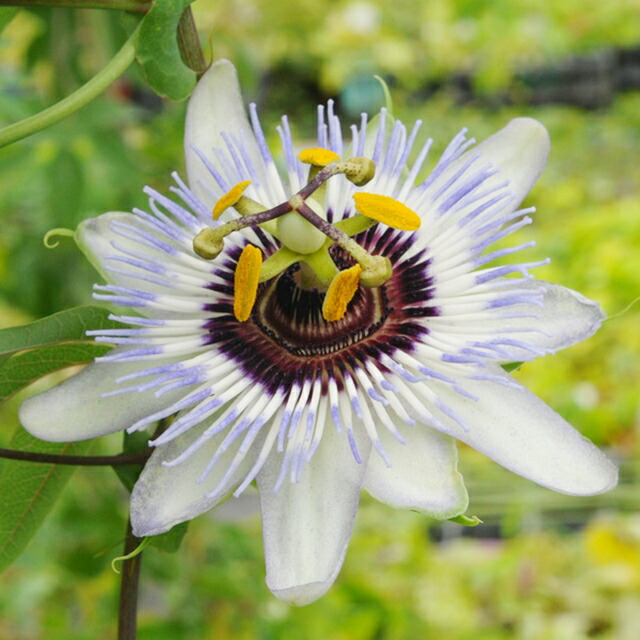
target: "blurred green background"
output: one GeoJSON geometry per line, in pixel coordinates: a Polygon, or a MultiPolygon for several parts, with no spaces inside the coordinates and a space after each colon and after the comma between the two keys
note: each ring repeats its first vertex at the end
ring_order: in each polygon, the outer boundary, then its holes
{"type": "MultiPolygon", "coordinates": [[[[346,127],[362,110],[377,111],[384,98],[373,74],[384,76],[393,93],[395,115],[407,123],[423,119],[423,135],[436,138],[431,162],[463,125],[480,140],[519,114],[537,117],[549,128],[553,145],[549,166],[526,203],[538,207],[534,225],[520,232],[519,240],[536,240],[525,260],[553,259],[536,275],[577,289],[600,302],[611,317],[595,337],[562,353],[526,365],[515,375],[621,463],[621,487],[602,497],[579,499],[558,495],[515,477],[469,449],[461,450],[461,466],[471,493],[471,511],[486,522],[472,532],[451,524],[439,525],[413,513],[393,512],[364,496],[356,531],[337,585],[321,601],[300,610],[277,602],[265,588],[259,521],[255,515],[220,523],[209,514],[194,521],[178,554],[145,551],[140,616],[140,639],[261,639],[400,640],[411,639],[636,640],[640,635],[639,353],[638,306],[625,309],[640,293],[640,24],[636,0],[571,0],[547,5],[534,0],[410,0],[384,1],[198,0],[193,7],[207,57],[229,57],[239,68],[247,100],[258,102],[264,125],[276,145],[275,125],[283,112],[290,116],[297,140],[312,138],[316,104],[335,95],[346,127]]],[[[50,129],[0,151],[0,326],[11,326],[89,300],[94,274],[69,240],[49,251],[41,240],[52,227],[74,227],[80,219],[108,211],[145,206],[144,183],[166,191],[172,170],[183,171],[182,132],[185,104],[169,103],[151,95],[133,69],[102,98],[50,129]]],[[[97,640],[115,637],[118,580],[109,563],[119,553],[126,520],[126,495],[110,469],[78,471],[40,533],[0,582],[0,640],[53,638],[97,640]]],[[[0,124],[8,124],[41,110],[77,88],[105,64],[126,38],[120,16],[106,11],[23,10],[0,35],[0,124]]],[[[6,442],[15,426],[16,398],[3,410],[0,443],[6,442]]],[[[100,443],[104,452],[116,452],[120,441],[115,436],[100,443]]]]}

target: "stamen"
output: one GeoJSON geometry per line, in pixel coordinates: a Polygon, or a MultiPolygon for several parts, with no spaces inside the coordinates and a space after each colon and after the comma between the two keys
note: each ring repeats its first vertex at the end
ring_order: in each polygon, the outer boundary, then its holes
{"type": "Polygon", "coordinates": [[[347,307],[349,303],[353,298],[357,290],[359,284],[361,271],[361,266],[357,264],[349,268],[339,272],[330,285],[327,291],[322,308],[323,317],[328,321],[336,321],[342,319],[346,313],[347,307]]]}
{"type": "Polygon", "coordinates": [[[243,217],[234,219],[224,223],[213,229],[208,227],[201,230],[194,239],[193,244],[194,253],[207,260],[215,259],[223,249],[223,239],[231,233],[247,227],[264,224],[290,211],[291,207],[290,202],[285,202],[271,209],[265,210],[257,203],[243,196],[235,206],[248,200],[247,207],[248,212],[239,211],[243,217]],[[258,211],[254,211],[257,207],[258,211]]]}
{"type": "Polygon", "coordinates": [[[250,316],[256,299],[261,266],[262,266],[262,253],[258,248],[248,244],[243,250],[238,261],[234,278],[234,315],[238,321],[243,322],[247,320],[250,316]]]}
{"type": "Polygon", "coordinates": [[[245,180],[235,185],[224,195],[218,200],[214,206],[212,213],[212,216],[214,220],[218,219],[221,214],[228,208],[234,206],[239,201],[247,187],[251,184],[251,180],[245,180]]]}
{"type": "Polygon", "coordinates": [[[368,217],[383,223],[391,227],[405,231],[415,231],[421,226],[421,219],[416,213],[400,202],[388,196],[383,195],[360,192],[353,195],[356,207],[359,212],[368,217]]]}
{"type": "Polygon", "coordinates": [[[298,157],[301,162],[307,164],[311,165],[308,173],[307,184],[300,192],[301,196],[305,198],[312,194],[320,201],[324,201],[326,196],[327,186],[327,180],[338,172],[338,167],[340,163],[340,156],[333,151],[320,147],[303,150],[298,157]]]}
{"type": "Polygon", "coordinates": [[[334,152],[320,147],[306,149],[300,152],[298,157],[301,162],[318,167],[324,167],[332,163],[340,161],[340,156],[334,152]]]}

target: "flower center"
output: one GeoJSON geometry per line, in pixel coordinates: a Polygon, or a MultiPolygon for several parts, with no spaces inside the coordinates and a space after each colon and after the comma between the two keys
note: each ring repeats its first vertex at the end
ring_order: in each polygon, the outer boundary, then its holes
{"type": "MultiPolygon", "coordinates": [[[[304,289],[316,288],[319,293],[315,293],[318,303],[310,306],[319,308],[319,317],[328,322],[340,322],[361,287],[378,288],[392,277],[391,261],[387,257],[370,253],[352,237],[380,222],[398,230],[415,231],[420,227],[420,217],[403,204],[388,196],[359,192],[353,195],[357,214],[333,224],[329,223],[318,198],[323,198],[327,181],[334,176],[343,176],[357,187],[367,184],[375,174],[375,163],[369,158],[354,157],[342,162],[334,152],[323,149],[309,149],[300,153],[299,160],[310,165],[308,183],[286,201],[269,209],[244,194],[251,181],[242,181],[230,189],[214,206],[212,218],[216,219],[231,206],[242,216],[211,228],[202,229],[193,240],[194,253],[205,259],[215,259],[223,250],[225,236],[247,227],[260,227],[275,237],[282,247],[265,260],[259,250],[255,254],[248,245],[243,251],[237,267],[234,286],[234,315],[241,323],[249,319],[260,284],[276,279],[293,265],[299,265],[304,289]],[[347,270],[341,270],[329,252],[336,246],[349,257],[347,270]]],[[[337,329],[326,332],[332,342],[337,329]]],[[[287,302],[295,307],[297,301],[291,296],[287,302]]],[[[266,290],[278,289],[278,284],[274,284],[266,290]]],[[[372,299],[377,296],[359,296],[372,299]]]]}
{"type": "Polygon", "coordinates": [[[351,300],[343,317],[336,321],[327,321],[323,316],[322,309],[326,294],[314,288],[307,289],[300,286],[300,265],[294,265],[278,277],[265,284],[259,293],[252,315],[253,321],[263,334],[290,353],[297,356],[328,355],[361,341],[376,332],[384,323],[389,313],[387,298],[384,285],[374,289],[359,286],[351,300]]]}

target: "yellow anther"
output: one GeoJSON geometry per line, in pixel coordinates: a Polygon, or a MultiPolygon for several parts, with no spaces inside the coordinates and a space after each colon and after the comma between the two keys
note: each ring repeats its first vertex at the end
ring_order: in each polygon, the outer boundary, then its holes
{"type": "Polygon", "coordinates": [[[406,231],[415,231],[421,226],[421,219],[416,213],[400,202],[390,197],[382,195],[360,192],[353,195],[357,211],[368,217],[394,228],[406,231]]]}
{"type": "Polygon", "coordinates": [[[342,319],[346,313],[347,307],[353,298],[358,288],[362,268],[357,264],[347,269],[339,272],[337,276],[333,279],[326,293],[322,309],[323,318],[328,321],[336,321],[342,319]]]}
{"type": "Polygon", "coordinates": [[[251,180],[245,180],[235,185],[224,195],[217,201],[213,209],[212,216],[214,220],[218,219],[221,214],[228,208],[234,206],[241,198],[245,190],[251,184],[251,180]]]}
{"type": "Polygon", "coordinates": [[[320,147],[312,148],[306,149],[300,152],[298,157],[301,162],[318,167],[324,167],[332,163],[340,161],[340,156],[334,152],[320,147]]]}
{"type": "Polygon", "coordinates": [[[234,277],[234,315],[238,321],[242,322],[247,320],[250,316],[256,299],[260,273],[262,262],[262,254],[259,248],[247,244],[243,250],[238,261],[234,277]]]}

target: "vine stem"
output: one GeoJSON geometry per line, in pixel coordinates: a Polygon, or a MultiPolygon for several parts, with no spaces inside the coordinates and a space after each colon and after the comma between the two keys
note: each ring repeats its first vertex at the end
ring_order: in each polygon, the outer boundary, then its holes
{"type": "Polygon", "coordinates": [[[53,454],[0,448],[0,458],[17,460],[29,462],[68,465],[91,466],[106,466],[140,464],[145,463],[151,455],[151,450],[138,453],[113,455],[95,456],[53,454]]]}
{"type": "MultiPolygon", "coordinates": [[[[142,551],[132,557],[124,560],[121,571],[118,626],[118,640],[136,640],[137,634],[137,614],[138,594],[142,555],[142,551]]],[[[138,548],[142,540],[133,534],[130,518],[127,525],[123,556],[127,556],[138,548]]]]}
{"type": "Polygon", "coordinates": [[[146,13],[152,4],[152,0],[0,0],[0,7],[12,6],[24,8],[27,7],[78,8],[118,10],[140,13],[146,13]]]}
{"type": "Polygon", "coordinates": [[[0,130],[0,148],[36,133],[56,123],[72,114],[87,104],[103,92],[128,68],[135,58],[135,45],[139,28],[136,28],[129,38],[118,52],[102,70],[81,87],[70,95],[48,108],[21,121],[8,126],[0,130]]]}

